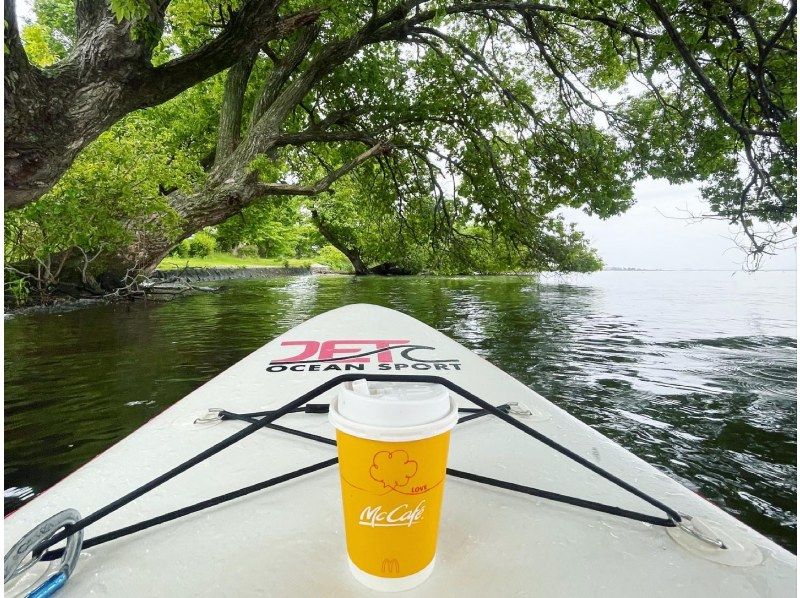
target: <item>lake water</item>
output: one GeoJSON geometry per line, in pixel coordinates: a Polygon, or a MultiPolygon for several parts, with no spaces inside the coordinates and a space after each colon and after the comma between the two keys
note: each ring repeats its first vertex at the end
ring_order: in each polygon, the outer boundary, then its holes
{"type": "Polygon", "coordinates": [[[563,408],[782,545],[796,552],[796,442],[797,438],[796,349],[796,272],[727,273],[721,272],[604,272],[590,275],[534,279],[522,277],[403,278],[297,277],[225,283],[222,292],[191,297],[164,304],[115,304],[66,312],[12,316],[5,320],[5,503],[6,513],[59,480],[201,384],[282,332],[314,315],[351,302],[376,303],[403,311],[437,328],[493,362],[563,408]]]}

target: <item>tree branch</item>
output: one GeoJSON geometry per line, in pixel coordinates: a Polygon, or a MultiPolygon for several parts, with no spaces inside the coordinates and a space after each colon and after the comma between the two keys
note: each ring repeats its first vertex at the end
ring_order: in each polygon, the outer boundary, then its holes
{"type": "Polygon", "coordinates": [[[750,146],[752,132],[731,114],[713,83],[698,62],[687,45],[683,38],[674,25],[665,9],[658,0],[645,0],[661,23],[670,39],[686,65],[695,76],[706,96],[712,104],[720,117],[733,129],[737,132],[746,146],[750,146]]]}
{"type": "MultiPolygon", "coordinates": [[[[352,130],[334,131],[327,131],[312,129],[308,129],[295,133],[291,133],[283,134],[275,140],[274,147],[293,146],[298,146],[316,142],[323,143],[350,141],[362,141],[370,144],[375,143],[375,134],[359,131],[352,130]]],[[[383,132],[383,130],[375,133],[383,132]]]]}
{"type": "Polygon", "coordinates": [[[555,13],[574,18],[581,21],[595,22],[637,38],[652,40],[658,39],[658,35],[652,34],[619,21],[604,14],[594,14],[565,7],[539,3],[521,2],[469,2],[465,3],[456,3],[442,9],[421,11],[408,21],[410,25],[420,24],[432,20],[443,13],[450,15],[469,13],[479,14],[489,10],[493,10],[509,12],[516,12],[520,14],[528,13],[543,12],[555,13]]]}
{"type": "Polygon", "coordinates": [[[778,27],[773,35],[766,43],[762,51],[762,57],[761,64],[763,65],[764,60],[769,53],[777,43],[795,19],[797,14],[797,8],[795,0],[790,0],[790,6],[787,15],[778,27]]]}
{"type": "Polygon", "coordinates": [[[192,53],[145,72],[138,83],[138,108],[156,105],[170,99],[191,86],[231,66],[245,54],[262,45],[269,40],[287,37],[296,30],[316,21],[321,13],[320,9],[309,9],[284,18],[277,17],[276,9],[279,2],[275,0],[248,0],[233,17],[226,28],[213,40],[192,53]]]}
{"type": "Polygon", "coordinates": [[[391,149],[389,145],[383,142],[379,142],[369,149],[358,156],[351,162],[331,172],[326,176],[310,186],[306,186],[286,184],[260,184],[259,191],[264,195],[290,195],[313,196],[328,190],[334,182],[371,158],[389,153],[391,149]]]}
{"type": "Polygon", "coordinates": [[[533,121],[538,123],[541,119],[530,104],[521,100],[504,84],[498,75],[480,54],[474,51],[465,44],[453,37],[445,34],[434,28],[418,26],[414,28],[414,32],[430,35],[439,38],[451,47],[459,51],[465,56],[471,59],[473,66],[487,76],[508,101],[522,108],[533,121]]]}
{"type": "Polygon", "coordinates": [[[4,0],[4,40],[7,47],[7,51],[4,56],[5,60],[5,70],[6,86],[8,86],[10,77],[18,77],[23,75],[29,70],[34,68],[29,61],[21,40],[15,8],[15,0],[4,0]]]}
{"type": "Polygon", "coordinates": [[[303,28],[298,38],[288,51],[285,57],[277,63],[268,76],[260,96],[253,106],[251,117],[251,126],[258,121],[275,100],[292,74],[302,62],[319,33],[321,27],[315,22],[303,28]]]}
{"type": "Polygon", "coordinates": [[[215,155],[215,161],[222,161],[232,153],[241,140],[242,112],[245,93],[250,75],[258,52],[252,50],[229,69],[224,90],[218,129],[218,140],[215,155]]]}
{"type": "Polygon", "coordinates": [[[76,33],[78,38],[95,28],[105,19],[109,19],[110,9],[109,3],[103,0],[76,0],[75,5],[76,27],[76,33]]]}

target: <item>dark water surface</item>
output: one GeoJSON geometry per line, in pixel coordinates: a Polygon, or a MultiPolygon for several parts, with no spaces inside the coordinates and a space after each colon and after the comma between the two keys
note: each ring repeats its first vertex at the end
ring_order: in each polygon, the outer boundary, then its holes
{"type": "Polygon", "coordinates": [[[186,298],[169,303],[102,306],[61,313],[16,315],[5,320],[5,505],[6,513],[50,486],[204,382],[282,332],[316,314],[346,304],[367,301],[406,312],[453,337],[587,423],[792,551],[796,551],[796,441],[797,437],[795,272],[764,272],[753,275],[712,272],[605,272],[587,276],[536,280],[516,277],[452,278],[402,278],[300,277],[226,283],[223,292],[186,298]]]}

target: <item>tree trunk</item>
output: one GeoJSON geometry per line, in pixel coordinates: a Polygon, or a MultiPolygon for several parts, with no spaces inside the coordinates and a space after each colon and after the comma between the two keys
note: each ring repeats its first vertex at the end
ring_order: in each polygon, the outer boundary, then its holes
{"type": "MultiPolygon", "coordinates": [[[[131,40],[131,24],[126,21],[117,24],[106,3],[84,2],[78,3],[78,39],[70,57],[50,68],[40,70],[29,62],[20,44],[17,52],[7,53],[5,59],[4,103],[5,111],[5,209],[20,207],[46,193],[70,165],[81,150],[135,105],[132,83],[138,76],[152,49],[146,44],[131,40]]],[[[15,43],[19,38],[13,11],[13,1],[6,0],[6,10],[11,6],[13,24],[6,33],[15,43]]],[[[163,16],[156,15],[156,27],[163,27],[163,16]]]]}
{"type": "MultiPolygon", "coordinates": [[[[219,144],[204,187],[193,192],[173,191],[168,196],[168,201],[179,217],[180,230],[177,235],[166,235],[150,226],[159,218],[156,213],[152,218],[153,222],[128,224],[135,237],[130,244],[111,255],[104,255],[81,273],[86,284],[111,289],[125,285],[133,278],[151,273],[176,244],[205,227],[221,223],[258,199],[270,195],[293,195],[312,196],[329,190],[333,183],[366,161],[391,151],[390,145],[363,134],[348,139],[364,142],[369,148],[348,163],[328,172],[323,178],[309,185],[261,182],[257,173],[248,169],[252,159],[259,155],[269,155],[285,138],[282,127],[286,119],[315,85],[336,66],[355,54],[363,44],[379,41],[361,33],[347,40],[331,42],[323,46],[304,72],[292,79],[291,74],[302,63],[319,31],[316,21],[320,11],[310,10],[279,21],[265,39],[300,28],[304,28],[283,58],[278,59],[254,108],[246,138],[240,141],[239,136],[243,98],[252,65],[249,52],[239,52],[239,58],[245,58],[228,74],[221,118],[219,144]]],[[[350,260],[357,274],[369,274],[358,249],[340,241],[334,231],[330,231],[332,243],[340,248],[350,260]]],[[[175,96],[176,84],[162,73],[161,86],[149,80],[143,82],[136,102],[166,89],[175,96]]],[[[18,206],[44,192],[45,180],[39,187],[23,189],[30,181],[30,175],[25,184],[15,180],[18,206]]],[[[311,124],[304,132],[325,135],[327,129],[337,123],[341,115],[334,113],[322,121],[311,124]]],[[[169,72],[179,74],[193,58],[189,55],[152,70],[160,71],[166,67],[169,72]]],[[[250,6],[275,0],[245,0],[239,18],[250,6]]],[[[75,272],[64,272],[65,277],[74,278],[75,272]]],[[[79,0],[83,2],[102,2],[106,0],[79,0]]],[[[14,100],[14,95],[7,93],[5,98],[14,100]]],[[[95,137],[102,127],[94,127],[95,137]]],[[[201,68],[209,68],[201,59],[201,68]]],[[[70,162],[75,155],[64,160],[70,162]]]]}
{"type": "Polygon", "coordinates": [[[76,3],[77,39],[70,55],[51,67],[40,69],[29,63],[21,42],[14,10],[14,0],[5,0],[6,40],[4,94],[5,120],[5,209],[22,207],[50,190],[84,148],[123,116],[134,110],[163,103],[195,84],[229,67],[271,39],[282,38],[318,19],[320,10],[312,9],[283,18],[277,16],[277,0],[247,0],[218,36],[194,52],[156,67],[151,64],[151,55],[163,28],[165,3],[151,3],[151,14],[140,22],[118,21],[106,0],[81,0],[76,3]]]}
{"type": "MultiPolygon", "coordinates": [[[[181,227],[177,236],[169,236],[151,226],[133,223],[134,238],[130,244],[112,254],[103,254],[86,267],[84,261],[70,262],[62,271],[62,279],[67,280],[82,280],[87,289],[101,288],[109,291],[126,286],[136,278],[149,275],[178,243],[205,227],[220,224],[257,200],[270,195],[302,195],[311,196],[328,190],[331,184],[367,160],[387,152],[388,148],[383,143],[378,143],[351,161],[310,186],[260,182],[257,173],[234,170],[223,182],[210,182],[201,190],[191,193],[175,191],[168,196],[168,201],[179,217],[181,227]]],[[[357,274],[368,274],[369,270],[363,262],[358,249],[340,241],[337,234],[323,224],[324,229],[329,230],[331,241],[348,256],[357,274]]]]}
{"type": "Polygon", "coordinates": [[[258,53],[254,51],[246,55],[229,69],[224,90],[223,99],[218,128],[218,141],[215,153],[215,161],[222,161],[232,153],[241,141],[242,114],[244,97],[248,81],[258,53]]]}
{"type": "Polygon", "coordinates": [[[334,227],[329,224],[319,215],[317,210],[312,210],[312,218],[322,236],[334,247],[346,256],[351,263],[356,275],[369,275],[371,271],[364,262],[359,249],[352,243],[348,243],[342,239],[342,235],[338,234],[334,227]]]}

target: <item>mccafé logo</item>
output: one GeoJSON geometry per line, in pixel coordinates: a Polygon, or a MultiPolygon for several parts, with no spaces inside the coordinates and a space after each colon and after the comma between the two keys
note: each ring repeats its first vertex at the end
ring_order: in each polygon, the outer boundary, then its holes
{"type": "Polygon", "coordinates": [[[422,519],[425,507],[425,500],[421,500],[414,508],[410,508],[408,504],[401,504],[389,511],[385,511],[382,506],[368,506],[361,512],[359,520],[359,525],[373,527],[410,527],[417,523],[422,519]]]}
{"type": "Polygon", "coordinates": [[[436,348],[431,346],[416,344],[407,339],[343,339],[341,340],[292,340],[280,342],[285,355],[270,361],[270,365],[266,368],[268,372],[301,371],[364,371],[367,365],[374,365],[379,371],[418,370],[461,370],[461,365],[458,359],[439,358],[435,353],[436,348]]]}

